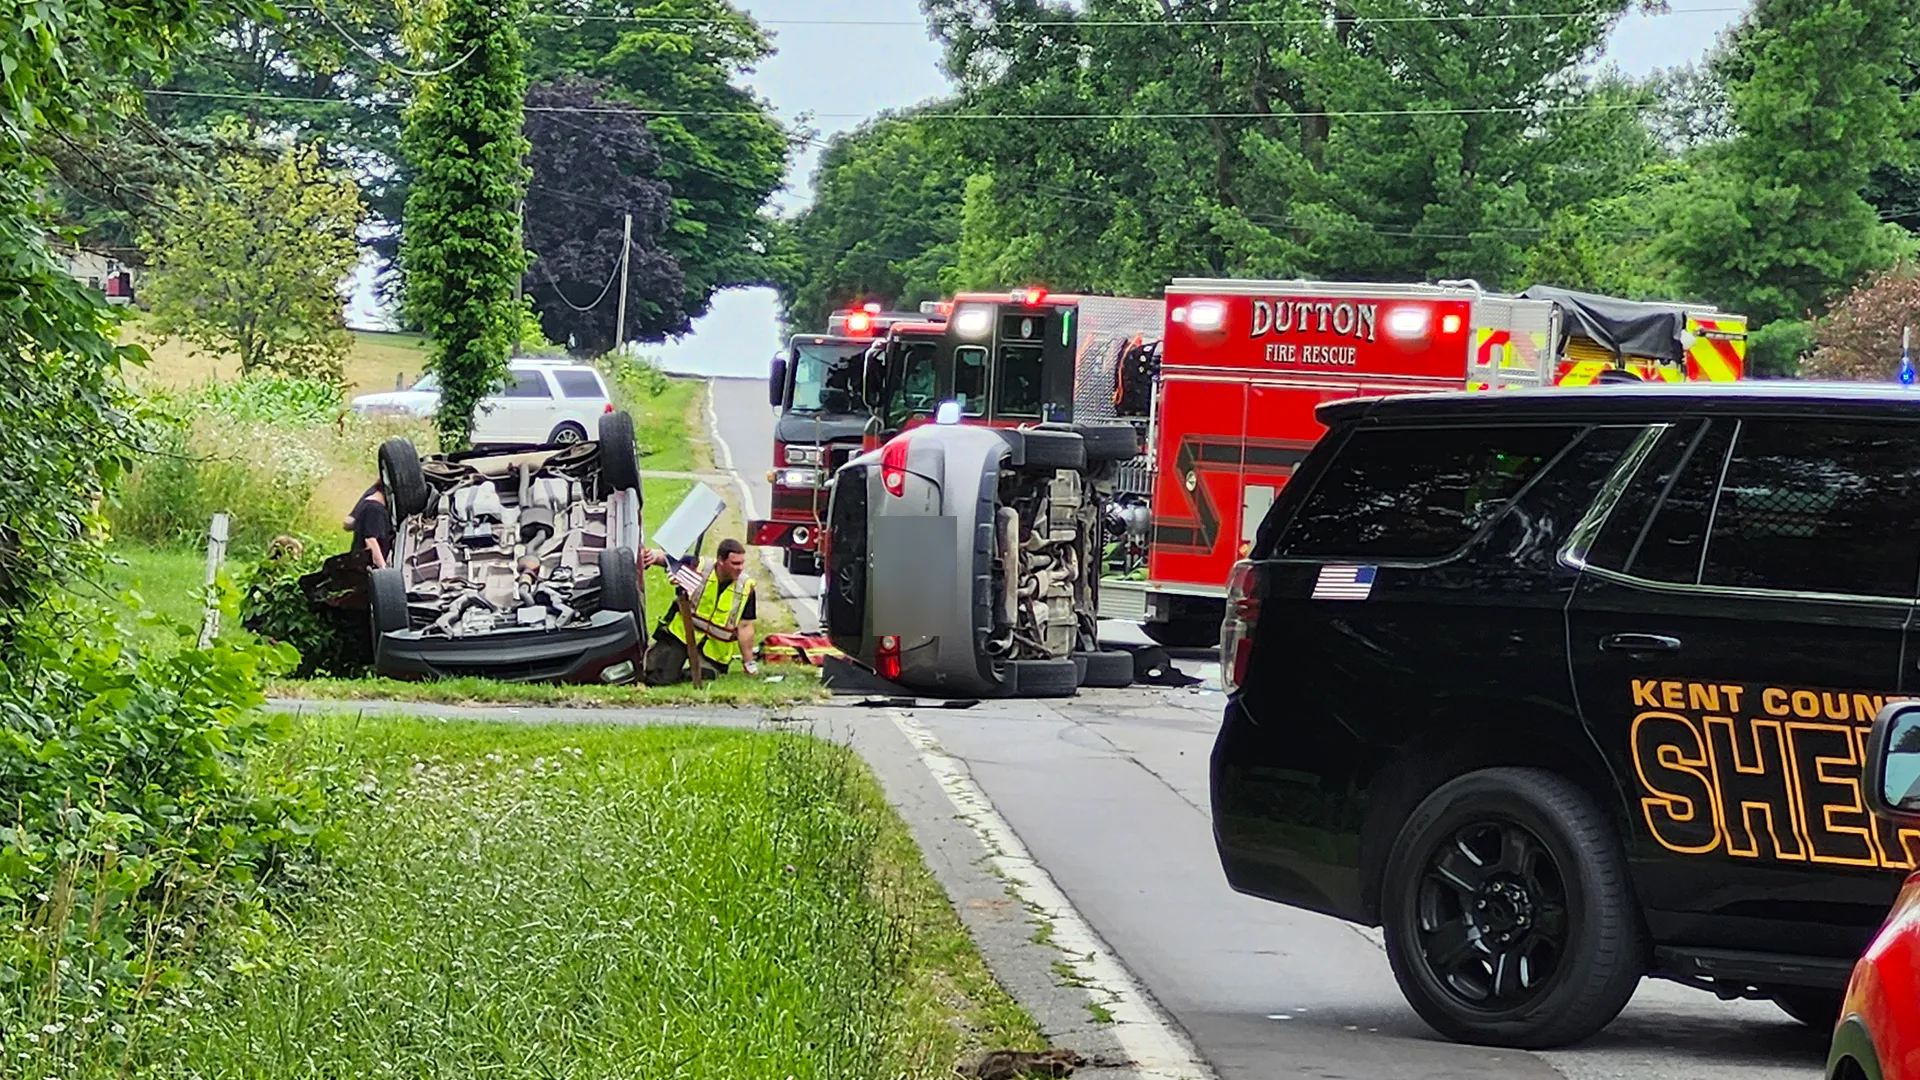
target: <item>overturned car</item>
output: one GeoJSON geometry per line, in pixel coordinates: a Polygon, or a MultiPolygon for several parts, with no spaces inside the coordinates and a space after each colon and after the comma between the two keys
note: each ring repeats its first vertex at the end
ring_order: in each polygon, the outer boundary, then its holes
{"type": "Polygon", "coordinates": [[[596,440],[496,453],[464,453],[421,458],[407,439],[389,440],[379,451],[379,471],[397,532],[388,565],[368,572],[367,602],[370,607],[375,671],[399,679],[481,676],[503,680],[619,683],[635,679],[643,659],[646,621],[639,569],[642,499],[631,417],[622,411],[602,415],[596,440]]]}
{"type": "Polygon", "coordinates": [[[844,465],[834,476],[828,510],[823,615],[832,644],[868,674],[910,693],[952,697],[1069,697],[1082,686],[1125,687],[1133,679],[1134,659],[1128,652],[1101,651],[1096,638],[1100,560],[1117,466],[1138,454],[1137,433],[1128,425],[1042,425],[1018,430],[943,423],[915,428],[844,465]]]}

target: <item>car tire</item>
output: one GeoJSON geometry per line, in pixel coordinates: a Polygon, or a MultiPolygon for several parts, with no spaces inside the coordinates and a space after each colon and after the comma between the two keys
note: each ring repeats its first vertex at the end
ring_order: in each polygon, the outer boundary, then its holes
{"type": "Polygon", "coordinates": [[[605,414],[599,419],[597,436],[601,452],[600,474],[604,497],[615,491],[630,489],[639,494],[641,487],[633,420],[624,410],[605,414]]]}
{"type": "Polygon", "coordinates": [[[632,614],[637,626],[644,621],[644,595],[640,584],[636,553],[632,548],[617,547],[602,550],[597,558],[600,577],[600,604],[603,611],[622,612],[632,614]]]}
{"type": "Polygon", "coordinates": [[[1019,432],[1023,442],[1022,468],[1050,473],[1061,469],[1079,471],[1086,469],[1088,460],[1086,444],[1077,432],[1070,430],[1051,428],[1035,428],[1019,432]]]}
{"type": "Polygon", "coordinates": [[[1073,658],[1053,660],[1029,660],[1009,662],[1006,668],[1006,680],[1012,687],[1012,696],[1031,698],[1060,698],[1074,696],[1079,686],[1080,667],[1073,658]]]}
{"type": "Polygon", "coordinates": [[[386,492],[390,516],[396,523],[426,511],[430,495],[417,450],[409,439],[393,438],[385,441],[378,450],[378,467],[380,479],[386,492]]]}
{"type": "Polygon", "coordinates": [[[1771,991],[1773,1002],[1788,1016],[1809,1027],[1821,1031],[1831,1031],[1838,1022],[1846,994],[1842,989],[1809,987],[1773,987],[1771,991]]]}
{"type": "Polygon", "coordinates": [[[1134,658],[1131,653],[1122,651],[1089,651],[1077,655],[1085,661],[1080,683],[1081,687],[1122,689],[1132,686],[1134,671],[1134,658]]]}
{"type": "Polygon", "coordinates": [[[1085,458],[1089,466],[1131,461],[1140,455],[1139,435],[1131,424],[1088,424],[1075,426],[1074,431],[1080,435],[1085,448],[1085,458]]]}
{"type": "Polygon", "coordinates": [[[1212,621],[1188,618],[1142,624],[1142,632],[1155,643],[1168,648],[1211,648],[1219,645],[1220,624],[1212,621]]]}
{"type": "Polygon", "coordinates": [[[410,617],[403,574],[399,566],[373,568],[369,574],[370,609],[373,628],[376,636],[410,629],[410,617]]]}
{"type": "Polygon", "coordinates": [[[571,446],[584,442],[587,438],[587,431],[579,424],[571,421],[567,421],[560,424],[551,432],[547,440],[549,445],[571,446]]]}
{"type": "Polygon", "coordinates": [[[1533,1050],[1564,1046],[1589,1037],[1609,1024],[1631,998],[1645,971],[1645,945],[1622,846],[1608,819],[1582,790],[1559,775],[1534,768],[1493,768],[1460,776],[1431,793],[1409,816],[1392,846],[1384,871],[1381,912],[1390,964],[1406,999],[1430,1026],[1454,1041],[1533,1050]]]}

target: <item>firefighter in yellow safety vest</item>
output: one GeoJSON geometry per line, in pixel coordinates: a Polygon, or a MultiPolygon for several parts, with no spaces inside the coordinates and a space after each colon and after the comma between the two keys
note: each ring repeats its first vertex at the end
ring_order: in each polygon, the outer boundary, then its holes
{"type": "MultiPolygon", "coordinates": [[[[759,671],[753,657],[754,629],[757,607],[753,582],[745,574],[745,548],[739,540],[728,538],[720,541],[714,561],[704,568],[699,590],[688,589],[694,634],[699,638],[703,678],[725,672],[737,657],[748,675],[759,671]]],[[[689,647],[684,637],[683,625],[677,606],[669,609],[656,627],[644,661],[644,678],[647,685],[663,686],[688,679],[689,647]]],[[[643,567],[669,565],[665,554],[648,548],[640,556],[643,567]]]]}

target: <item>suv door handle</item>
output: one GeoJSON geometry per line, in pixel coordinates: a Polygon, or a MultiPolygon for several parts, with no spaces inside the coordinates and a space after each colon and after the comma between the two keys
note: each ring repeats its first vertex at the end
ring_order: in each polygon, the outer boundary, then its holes
{"type": "Polygon", "coordinates": [[[1639,653],[1678,651],[1682,646],[1681,640],[1673,636],[1641,633],[1617,633],[1602,638],[1599,644],[1603,650],[1639,653]]]}

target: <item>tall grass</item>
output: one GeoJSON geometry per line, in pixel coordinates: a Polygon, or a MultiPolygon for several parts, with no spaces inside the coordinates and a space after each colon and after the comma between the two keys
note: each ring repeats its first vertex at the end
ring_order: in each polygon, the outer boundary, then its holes
{"type": "Polygon", "coordinates": [[[814,1080],[948,1074],[954,1062],[921,1063],[901,992],[909,970],[909,924],[874,878],[884,832],[859,761],[843,749],[798,736],[692,729],[522,728],[393,721],[356,729],[330,752],[357,770],[349,790],[331,883],[294,914],[262,961],[233,975],[223,991],[178,993],[131,1032],[135,1052],[67,1059],[87,1076],[121,1067],[203,1078],[280,1077],[709,1077],[814,1080]]]}

